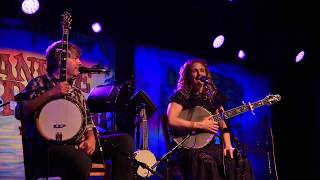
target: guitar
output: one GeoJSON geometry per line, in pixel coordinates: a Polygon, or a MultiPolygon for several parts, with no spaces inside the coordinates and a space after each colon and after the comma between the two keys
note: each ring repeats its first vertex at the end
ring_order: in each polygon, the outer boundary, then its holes
{"type": "MultiPolygon", "coordinates": [[[[213,115],[213,120],[217,122],[223,119],[229,119],[233,117],[248,111],[253,111],[253,109],[266,105],[272,105],[277,102],[281,100],[281,96],[279,95],[269,95],[264,98],[264,99],[257,101],[253,103],[244,104],[238,107],[225,111],[224,111],[222,115],[218,114],[213,115]]],[[[214,134],[210,133],[193,133],[193,132],[190,134],[190,132],[186,133],[186,132],[182,133],[180,132],[172,135],[173,139],[177,144],[183,142],[181,141],[186,140],[180,145],[184,148],[201,148],[205,146],[211,141],[214,136],[214,134]],[[186,134],[192,135],[190,137],[185,140],[186,134]]],[[[190,121],[199,121],[203,119],[204,117],[211,116],[211,112],[204,108],[200,106],[196,106],[193,108],[184,110],[180,113],[179,117],[190,121]]]]}
{"type": "MultiPolygon", "coordinates": [[[[151,168],[157,161],[155,156],[152,152],[148,150],[148,132],[147,123],[146,110],[144,107],[140,112],[140,117],[142,117],[142,135],[143,133],[142,140],[142,150],[139,150],[134,153],[135,158],[136,160],[145,164],[151,169],[155,172],[156,168],[157,167],[151,168]]],[[[147,169],[140,166],[139,166],[137,170],[137,174],[141,177],[149,177],[153,175],[154,174],[147,169]]]]}

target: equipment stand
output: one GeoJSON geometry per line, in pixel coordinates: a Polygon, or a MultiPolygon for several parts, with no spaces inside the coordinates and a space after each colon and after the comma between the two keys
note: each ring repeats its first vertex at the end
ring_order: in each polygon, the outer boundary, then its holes
{"type": "Polygon", "coordinates": [[[188,135],[179,143],[173,148],[168,152],[162,156],[160,160],[155,163],[151,168],[152,169],[153,169],[158,166],[161,162],[165,160],[169,157],[171,157],[168,155],[171,155],[175,149],[176,149],[182,145],[180,144],[182,144],[192,135],[190,134],[188,135]]]}

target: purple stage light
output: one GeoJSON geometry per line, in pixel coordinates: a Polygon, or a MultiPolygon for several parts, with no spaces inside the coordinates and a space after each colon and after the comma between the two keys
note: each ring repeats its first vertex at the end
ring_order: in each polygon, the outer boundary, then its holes
{"type": "Polygon", "coordinates": [[[245,53],[243,50],[239,50],[238,55],[239,58],[241,59],[245,59],[246,54],[245,53]]]}
{"type": "Polygon", "coordinates": [[[24,13],[29,14],[33,14],[37,12],[39,8],[39,1],[37,0],[25,0],[22,2],[22,6],[21,7],[24,13]]]}
{"type": "Polygon", "coordinates": [[[295,59],[295,62],[299,62],[303,60],[305,53],[304,51],[300,51],[297,55],[295,59]]]}
{"type": "Polygon", "coordinates": [[[97,23],[93,23],[92,26],[92,30],[96,33],[97,33],[101,32],[102,28],[100,24],[101,23],[95,22],[97,23]]]}
{"type": "Polygon", "coordinates": [[[214,48],[218,48],[222,46],[224,42],[224,36],[222,35],[220,35],[216,37],[213,42],[213,46],[214,48]]]}

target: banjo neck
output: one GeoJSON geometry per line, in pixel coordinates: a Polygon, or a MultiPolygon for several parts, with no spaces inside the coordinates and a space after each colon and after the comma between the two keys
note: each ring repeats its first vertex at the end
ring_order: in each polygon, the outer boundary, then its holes
{"type": "Polygon", "coordinates": [[[143,108],[140,113],[140,115],[142,118],[142,150],[146,150],[150,149],[148,147],[148,130],[147,123],[146,110],[147,109],[143,108]]]}
{"type": "Polygon", "coordinates": [[[71,23],[71,15],[67,12],[66,12],[61,15],[62,21],[62,31],[63,29],[62,38],[62,44],[60,56],[60,77],[59,77],[61,82],[66,81],[67,79],[67,71],[66,73],[67,68],[66,66],[68,54],[68,47],[69,31],[71,27],[70,25],[71,23]]]}
{"type": "Polygon", "coordinates": [[[229,119],[243,113],[250,111],[254,114],[253,111],[256,108],[266,105],[270,105],[280,100],[280,96],[278,95],[268,95],[268,96],[261,100],[256,101],[256,102],[245,104],[223,112],[222,115],[218,114],[216,114],[212,117],[215,121],[219,121],[223,119],[229,119]]]}

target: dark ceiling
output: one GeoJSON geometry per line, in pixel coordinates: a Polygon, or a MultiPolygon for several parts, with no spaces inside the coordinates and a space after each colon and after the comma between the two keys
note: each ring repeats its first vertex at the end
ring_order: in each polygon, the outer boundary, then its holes
{"type": "Polygon", "coordinates": [[[21,18],[34,23],[43,24],[54,29],[59,23],[59,16],[64,10],[70,11],[73,17],[72,30],[90,35],[94,35],[89,28],[91,23],[98,20],[103,22],[104,32],[124,35],[136,43],[145,43],[165,48],[187,52],[209,59],[223,59],[235,62],[236,49],[241,48],[247,51],[248,56],[245,65],[260,69],[265,69],[265,67],[282,66],[292,62],[297,52],[303,48],[307,51],[306,60],[312,62],[316,55],[319,48],[318,37],[319,27],[314,27],[319,13],[313,11],[309,2],[265,0],[229,0],[187,0],[181,1],[171,0],[119,0],[115,1],[105,0],[92,0],[88,1],[78,0],[40,0],[40,10],[34,15],[25,15],[20,9],[22,0],[8,0],[1,7],[1,17],[10,17],[21,18]],[[226,34],[225,45],[219,49],[213,49],[211,46],[213,38],[220,33],[226,34]]]}

